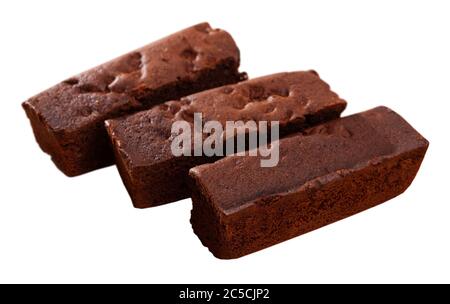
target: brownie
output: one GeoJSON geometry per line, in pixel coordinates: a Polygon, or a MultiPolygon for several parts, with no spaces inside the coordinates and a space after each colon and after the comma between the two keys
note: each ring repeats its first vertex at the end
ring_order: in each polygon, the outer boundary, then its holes
{"type": "Polygon", "coordinates": [[[22,104],[31,123],[36,139],[43,151],[49,154],[58,168],[69,176],[75,176],[113,164],[113,155],[104,126],[105,120],[147,109],[157,104],[207,89],[244,80],[247,76],[238,72],[240,57],[239,51],[231,36],[223,30],[213,29],[206,22],[183,30],[69,79],[31,98],[22,104]]]}
{"type": "Polygon", "coordinates": [[[171,101],[148,110],[126,117],[106,121],[107,128],[113,144],[117,166],[135,207],[142,208],[155,206],[190,197],[188,170],[195,166],[217,160],[221,156],[173,156],[171,149],[172,137],[171,130],[172,124],[177,121],[186,121],[192,124],[194,113],[202,113],[204,122],[216,120],[224,125],[226,121],[279,121],[280,133],[285,135],[318,123],[339,117],[346,106],[346,102],[338,97],[314,71],[274,74],[198,93],[175,101],[171,101]]]}
{"type": "Polygon", "coordinates": [[[190,169],[190,175],[193,180],[193,205],[191,221],[194,231],[203,243],[217,258],[228,259],[237,258],[262,249],[350,216],[384,202],[404,192],[412,182],[420,166],[428,146],[428,141],[418,133],[400,116],[388,108],[379,107],[372,110],[329,122],[279,141],[280,160],[277,167],[261,168],[259,157],[230,156],[211,164],[207,164],[190,169]]]}

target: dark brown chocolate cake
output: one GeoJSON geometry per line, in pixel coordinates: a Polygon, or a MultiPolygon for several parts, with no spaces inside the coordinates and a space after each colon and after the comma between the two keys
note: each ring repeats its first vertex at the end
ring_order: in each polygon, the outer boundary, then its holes
{"type": "Polygon", "coordinates": [[[113,154],[110,148],[104,125],[106,119],[118,117],[151,107],[156,104],[214,87],[237,82],[246,76],[238,72],[240,56],[238,48],[230,35],[225,31],[211,28],[206,22],[186,29],[104,64],[71,78],[24,102],[23,106],[31,122],[36,139],[43,150],[49,154],[59,169],[69,176],[74,176],[113,164],[113,154]]]}
{"type": "Polygon", "coordinates": [[[333,121],[307,130],[302,134],[279,140],[280,158],[278,166],[271,168],[260,168],[260,157],[241,156],[230,156],[211,164],[207,164],[191,169],[190,174],[194,181],[193,207],[191,221],[194,231],[216,257],[227,259],[240,257],[321,227],[382,203],[404,192],[414,179],[428,147],[428,142],[396,113],[384,106],[372,110],[333,121]]]}
{"type": "Polygon", "coordinates": [[[142,208],[156,206],[189,197],[188,176],[189,169],[197,165],[217,160],[217,157],[196,156],[175,157],[171,150],[172,137],[171,130],[173,122],[183,120],[192,124],[194,113],[202,113],[204,122],[218,120],[223,125],[227,121],[279,121],[281,134],[287,134],[338,117],[345,108],[346,102],[339,98],[315,72],[303,72],[280,73],[198,93],[184,98],[178,101],[171,101],[148,110],[126,117],[107,121],[107,128],[113,143],[118,168],[135,207],[142,208]]]}

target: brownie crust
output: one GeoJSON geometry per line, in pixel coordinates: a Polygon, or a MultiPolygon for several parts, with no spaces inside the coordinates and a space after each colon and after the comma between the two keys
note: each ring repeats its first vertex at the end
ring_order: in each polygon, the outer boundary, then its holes
{"type": "Polygon", "coordinates": [[[247,79],[245,73],[238,73],[240,58],[239,50],[230,35],[223,30],[213,29],[206,23],[202,23],[176,33],[69,79],[31,98],[22,104],[30,121],[37,141],[43,151],[49,154],[58,168],[68,176],[75,176],[113,164],[113,155],[104,125],[105,120],[118,117],[149,108],[157,104],[207,89],[247,79]]]}
{"type": "Polygon", "coordinates": [[[346,102],[338,97],[314,71],[274,74],[202,92],[157,106],[149,110],[140,112],[130,116],[106,121],[107,129],[111,138],[118,168],[135,207],[145,208],[159,205],[190,197],[188,172],[191,167],[217,160],[220,157],[192,156],[174,157],[171,151],[172,134],[171,129],[173,122],[183,120],[192,124],[194,113],[202,113],[204,122],[215,120],[220,121],[224,126],[226,121],[279,121],[281,134],[286,135],[324,121],[337,118],[346,106],[346,102]]]}
{"type": "Polygon", "coordinates": [[[194,231],[206,247],[217,257],[223,259],[237,258],[273,245],[342,219],[382,203],[404,192],[415,178],[428,146],[428,142],[397,114],[388,108],[380,107],[372,110],[333,121],[307,130],[301,134],[280,140],[280,162],[276,168],[263,168],[259,167],[259,157],[248,157],[230,156],[211,164],[206,164],[189,170],[193,183],[193,205],[191,221],[194,231]]]}

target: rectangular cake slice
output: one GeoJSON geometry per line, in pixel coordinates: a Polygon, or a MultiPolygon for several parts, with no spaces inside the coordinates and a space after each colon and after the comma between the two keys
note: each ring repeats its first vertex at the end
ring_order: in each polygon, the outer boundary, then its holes
{"type": "Polygon", "coordinates": [[[428,147],[428,142],[401,117],[388,108],[380,107],[369,111],[332,121],[278,141],[280,156],[278,166],[271,168],[261,168],[260,157],[241,156],[230,156],[211,164],[207,164],[190,169],[190,175],[193,180],[193,207],[191,221],[195,233],[216,257],[224,259],[237,258],[289,239],[339,220],[384,202],[404,192],[414,179],[428,147]]]}
{"type": "Polygon", "coordinates": [[[327,120],[337,118],[345,108],[346,102],[338,97],[314,71],[300,72],[280,73],[210,90],[192,95],[177,101],[171,101],[148,110],[126,117],[107,121],[107,128],[113,144],[117,166],[135,207],[142,208],[156,206],[189,197],[188,176],[189,169],[197,165],[215,161],[220,157],[194,156],[174,156],[171,149],[173,135],[171,131],[173,123],[183,121],[193,124],[195,113],[201,113],[205,124],[210,121],[217,121],[223,126],[229,121],[279,122],[280,134],[285,135],[327,120]]]}
{"type": "Polygon", "coordinates": [[[177,99],[183,96],[207,89],[244,80],[247,75],[238,73],[239,61],[239,51],[231,36],[223,30],[213,29],[205,22],[176,33],[69,79],[45,91],[23,103],[23,107],[30,121],[37,141],[42,149],[50,155],[56,166],[68,176],[74,176],[113,164],[113,155],[104,126],[104,120],[121,116],[145,109],[168,100],[177,99]]]}

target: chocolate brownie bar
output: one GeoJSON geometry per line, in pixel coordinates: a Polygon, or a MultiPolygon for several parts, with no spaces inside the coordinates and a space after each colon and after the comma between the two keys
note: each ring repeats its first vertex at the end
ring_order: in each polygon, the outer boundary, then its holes
{"type": "Polygon", "coordinates": [[[210,88],[237,82],[246,78],[246,74],[239,74],[238,69],[240,60],[239,51],[231,36],[223,30],[213,29],[206,23],[202,23],[176,33],[116,59],[71,78],[45,91],[23,103],[23,107],[31,123],[36,139],[43,151],[48,153],[58,168],[69,176],[75,176],[113,164],[113,156],[104,125],[106,119],[118,117],[151,107],[157,104],[210,88]]]}
{"type": "Polygon", "coordinates": [[[199,156],[174,156],[171,150],[172,138],[171,127],[174,122],[183,120],[192,124],[194,113],[202,113],[204,122],[218,120],[223,126],[226,121],[279,121],[280,134],[287,134],[327,120],[337,118],[346,106],[346,102],[338,97],[314,71],[276,74],[202,92],[143,111],[130,116],[106,121],[107,128],[113,143],[117,166],[135,207],[142,208],[155,206],[190,197],[188,170],[197,165],[217,160],[219,156],[215,157],[199,156]]]}
{"type": "Polygon", "coordinates": [[[189,170],[193,180],[193,205],[191,221],[195,233],[216,257],[224,259],[237,258],[273,245],[339,220],[384,202],[404,192],[412,182],[420,166],[429,143],[397,114],[388,108],[380,107],[372,110],[330,122],[307,130],[302,134],[279,140],[280,162],[275,168],[260,168],[259,157],[230,156],[211,164],[206,164],[189,170]]]}

